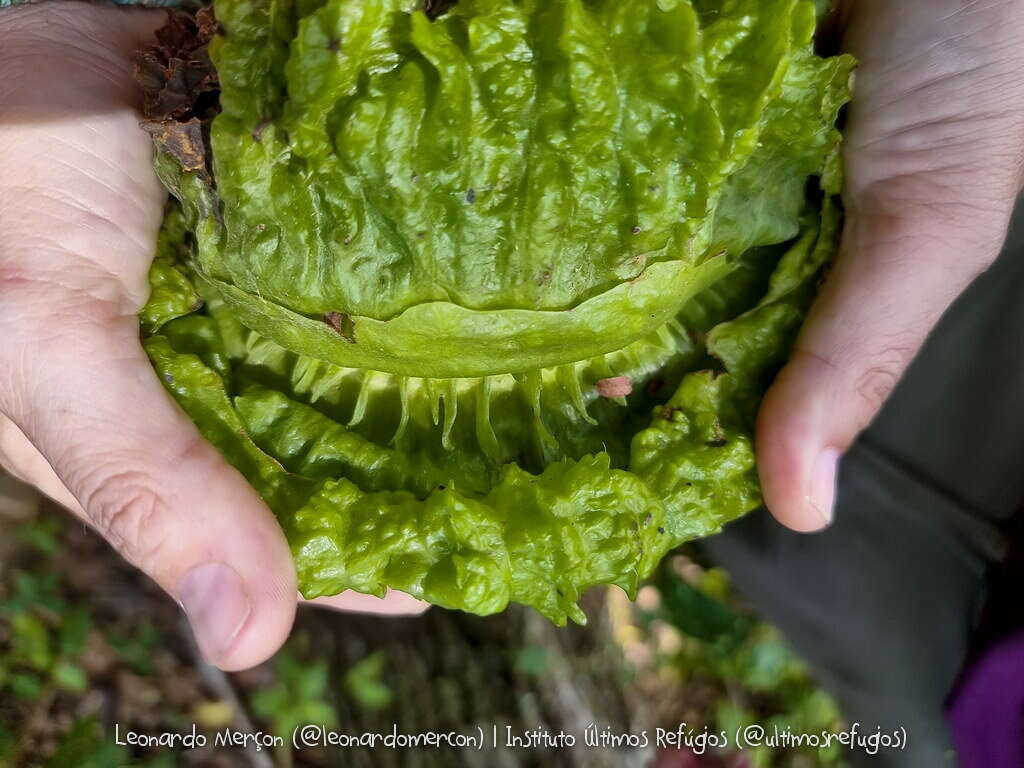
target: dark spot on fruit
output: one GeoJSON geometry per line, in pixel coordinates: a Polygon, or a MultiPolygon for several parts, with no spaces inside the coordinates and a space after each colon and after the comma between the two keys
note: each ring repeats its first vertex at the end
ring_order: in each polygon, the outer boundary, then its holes
{"type": "Polygon", "coordinates": [[[725,431],[717,417],[714,417],[712,424],[710,437],[706,443],[707,446],[712,447],[722,447],[727,443],[725,431]]]}
{"type": "Polygon", "coordinates": [[[639,225],[635,225],[634,227],[633,225],[631,232],[635,235],[639,234],[643,231],[639,225]]]}
{"type": "Polygon", "coordinates": [[[142,87],[144,115],[150,120],[158,122],[167,121],[187,122],[190,118],[197,118],[206,125],[219,111],[219,83],[216,71],[208,55],[208,46],[215,34],[222,33],[211,8],[202,8],[194,16],[180,12],[168,16],[163,27],[156,31],[153,45],[137,53],[134,61],[136,79],[142,87]]]}
{"type": "Polygon", "coordinates": [[[185,172],[197,172],[201,178],[208,181],[209,175],[206,164],[202,122],[197,118],[192,118],[184,123],[171,120],[159,121],[149,120],[142,122],[142,128],[148,132],[160,149],[174,158],[185,172]]]}
{"type": "Polygon", "coordinates": [[[446,485],[442,484],[440,484],[436,487],[439,488],[437,489],[442,491],[446,489],[446,485]]]}
{"type": "Polygon", "coordinates": [[[324,317],[325,322],[348,343],[356,343],[354,323],[351,317],[345,313],[333,312],[327,312],[324,317]]]}
{"type": "Polygon", "coordinates": [[[424,11],[428,18],[433,20],[443,14],[456,4],[456,0],[424,0],[424,11]]]}
{"type": "Polygon", "coordinates": [[[331,38],[328,43],[328,48],[331,52],[336,53],[340,50],[340,39],[336,38],[331,38]]]}
{"type": "Polygon", "coordinates": [[[264,118],[252,129],[251,134],[253,140],[259,143],[266,128],[269,127],[272,122],[270,118],[264,118]]]}
{"type": "Polygon", "coordinates": [[[671,422],[680,422],[684,419],[684,415],[680,409],[676,407],[667,405],[658,409],[657,413],[663,420],[671,422]]]}
{"type": "Polygon", "coordinates": [[[472,204],[476,203],[476,192],[472,187],[467,190],[465,198],[467,203],[472,204]]]}
{"type": "Polygon", "coordinates": [[[163,373],[163,378],[166,383],[173,385],[174,383],[174,378],[172,374],[168,372],[163,373]]]}
{"type": "Polygon", "coordinates": [[[664,378],[653,378],[648,383],[646,389],[648,396],[653,397],[662,389],[665,384],[664,378]]]}
{"type": "Polygon", "coordinates": [[[665,528],[663,527],[659,527],[658,529],[658,533],[660,534],[664,534],[665,532],[665,528]]]}

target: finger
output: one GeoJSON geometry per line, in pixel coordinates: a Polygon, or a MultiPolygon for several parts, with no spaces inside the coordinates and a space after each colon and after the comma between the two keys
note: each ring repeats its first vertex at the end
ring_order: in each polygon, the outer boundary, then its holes
{"type": "Polygon", "coordinates": [[[5,389],[0,405],[39,451],[80,506],[84,517],[126,558],[146,572],[184,606],[205,657],[227,670],[249,667],[269,657],[286,638],[295,614],[295,578],[289,550],[276,520],[247,483],[202,437],[162,388],[138,343],[135,317],[114,315],[107,304],[86,299],[76,301],[64,296],[59,313],[51,311],[45,321],[17,323],[5,330],[16,335],[28,327],[39,333],[32,354],[0,353],[0,372],[7,370],[14,385],[5,389]]]}
{"type": "Polygon", "coordinates": [[[337,595],[322,597],[304,601],[308,605],[349,612],[394,616],[415,616],[423,613],[430,608],[429,604],[400,591],[389,590],[385,597],[381,598],[356,592],[350,590],[337,595]]]}
{"type": "Polygon", "coordinates": [[[797,531],[815,531],[831,523],[838,459],[874,417],[940,316],[967,284],[994,260],[1006,231],[1011,203],[994,203],[984,210],[953,205],[919,208],[907,201],[928,198],[929,190],[896,188],[891,182],[880,194],[867,193],[847,205],[848,218],[839,260],[811,311],[791,358],[765,396],[758,419],[757,446],[759,469],[766,505],[779,521],[797,531]]]}
{"type": "MultiPolygon", "coordinates": [[[[17,487],[4,485],[4,477],[0,473],[0,509],[4,500],[9,498],[12,507],[17,501],[29,505],[32,500],[28,487],[31,486],[81,517],[85,514],[78,502],[66,488],[47,461],[10,420],[0,415],[0,468],[5,469],[12,477],[9,484],[17,482],[17,487]]],[[[349,590],[340,594],[307,600],[299,598],[304,604],[341,611],[392,616],[411,616],[420,615],[430,608],[430,604],[396,590],[389,590],[384,599],[349,590]]]]}

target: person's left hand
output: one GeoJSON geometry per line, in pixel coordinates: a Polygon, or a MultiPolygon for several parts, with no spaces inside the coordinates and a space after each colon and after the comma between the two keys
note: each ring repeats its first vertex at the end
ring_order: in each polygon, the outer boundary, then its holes
{"type": "MultiPolygon", "coordinates": [[[[137,104],[141,96],[132,76],[132,58],[164,19],[164,13],[77,2],[52,2],[3,10],[0,21],[0,464],[92,524],[114,547],[182,603],[206,658],[226,669],[246,668],[264,660],[280,646],[291,628],[296,602],[296,580],[288,545],[276,520],[246,481],[207,442],[162,387],[140,345],[137,313],[149,296],[148,273],[166,198],[152,168],[150,139],[140,127],[137,104]]],[[[421,612],[427,606],[400,592],[381,600],[356,593],[320,601],[346,609],[396,614],[421,612]]]]}

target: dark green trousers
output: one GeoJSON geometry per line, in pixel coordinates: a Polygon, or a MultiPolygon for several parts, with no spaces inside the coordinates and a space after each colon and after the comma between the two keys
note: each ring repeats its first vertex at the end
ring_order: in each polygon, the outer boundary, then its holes
{"type": "Polygon", "coordinates": [[[809,661],[821,683],[836,696],[849,721],[908,729],[908,749],[870,759],[853,755],[859,764],[932,768],[954,763],[942,706],[961,669],[986,591],[986,577],[1006,549],[1001,529],[1024,503],[1024,206],[1019,204],[1004,251],[996,265],[979,278],[947,313],[875,422],[842,460],[834,526],[819,535],[799,535],[782,529],[763,509],[735,523],[706,543],[711,555],[732,574],[735,584],[769,620],[779,625],[797,651],[809,661]]]}

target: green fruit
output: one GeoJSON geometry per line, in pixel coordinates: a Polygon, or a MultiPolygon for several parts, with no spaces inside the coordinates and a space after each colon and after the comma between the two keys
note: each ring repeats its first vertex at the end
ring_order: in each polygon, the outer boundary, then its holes
{"type": "Polygon", "coordinates": [[[154,298],[143,314],[147,350],[171,392],[277,513],[293,547],[304,595],[397,588],[434,603],[482,614],[500,611],[511,600],[532,605],[556,622],[584,619],[575,601],[589,585],[616,584],[631,592],[671,547],[709,533],[760,503],[751,437],[758,402],[784,358],[836,243],[840,223],[837,112],[848,97],[853,60],[814,55],[815,3],[808,0],[463,0],[434,20],[408,0],[217,0],[220,29],[208,48],[220,79],[220,114],[212,121],[205,160],[165,139],[178,126],[167,120],[156,167],[182,206],[190,238],[172,216],[153,270],[154,298]]]}

